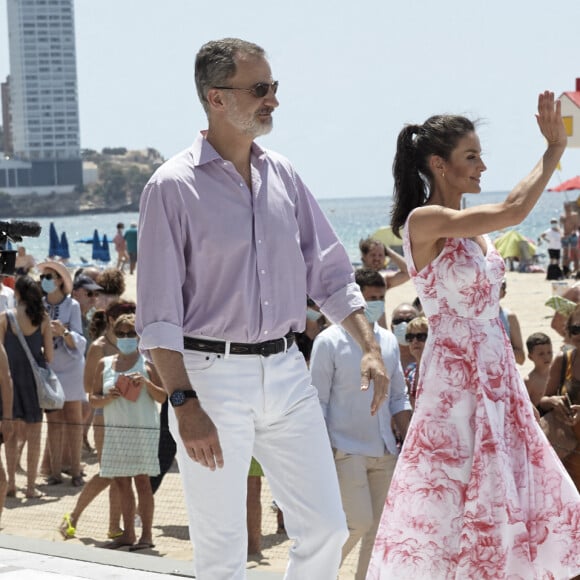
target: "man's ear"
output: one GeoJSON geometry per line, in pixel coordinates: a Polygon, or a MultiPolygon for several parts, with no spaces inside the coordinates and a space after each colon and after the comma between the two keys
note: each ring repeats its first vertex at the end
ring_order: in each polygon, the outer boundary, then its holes
{"type": "Polygon", "coordinates": [[[210,108],[217,109],[222,109],[224,105],[223,96],[223,92],[218,89],[210,89],[207,94],[207,100],[210,108]]]}

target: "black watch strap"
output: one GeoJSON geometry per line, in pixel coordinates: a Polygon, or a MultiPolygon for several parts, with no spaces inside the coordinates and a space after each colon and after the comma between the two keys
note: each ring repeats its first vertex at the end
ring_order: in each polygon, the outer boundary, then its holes
{"type": "Polygon", "coordinates": [[[183,405],[186,401],[186,400],[191,398],[196,399],[198,398],[195,390],[191,389],[187,389],[185,390],[177,390],[172,393],[169,397],[170,404],[174,407],[178,407],[183,405]]]}

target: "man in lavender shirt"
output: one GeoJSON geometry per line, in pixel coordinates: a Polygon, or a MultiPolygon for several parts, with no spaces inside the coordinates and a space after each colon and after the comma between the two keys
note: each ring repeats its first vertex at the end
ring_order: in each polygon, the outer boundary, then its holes
{"type": "Polygon", "coordinates": [[[287,532],[294,541],[285,575],[290,579],[336,579],[347,530],[329,440],[318,401],[305,361],[295,345],[292,333],[304,330],[307,296],[312,297],[331,321],[342,324],[363,348],[360,388],[366,390],[373,379],[374,393],[369,413],[375,414],[387,395],[388,380],[378,345],[364,315],[365,302],[359,290],[347,254],[310,192],[286,158],[258,146],[253,139],[271,131],[278,87],[262,48],[236,38],[205,43],[196,57],[195,77],[198,94],[208,117],[208,130],[200,133],[191,147],[165,163],[151,178],[141,197],[139,236],[140,267],[137,280],[137,324],[141,347],[153,360],[171,400],[170,425],[178,447],[177,454],[187,506],[198,580],[228,580],[244,578],[247,544],[245,507],[246,481],[252,454],[260,461],[278,505],[284,512],[287,532]]]}

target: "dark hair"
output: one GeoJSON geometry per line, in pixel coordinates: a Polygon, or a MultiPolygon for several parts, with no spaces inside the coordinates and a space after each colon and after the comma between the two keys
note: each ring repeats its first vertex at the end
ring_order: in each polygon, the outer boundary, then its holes
{"type": "Polygon", "coordinates": [[[122,227],[124,230],[124,223],[119,222],[117,225],[117,229],[121,229],[122,227]]]}
{"type": "Polygon", "coordinates": [[[376,246],[379,246],[383,248],[386,254],[387,249],[384,243],[371,237],[367,237],[369,238],[359,240],[359,248],[363,256],[366,256],[371,249],[376,246]]]}
{"type": "Polygon", "coordinates": [[[34,279],[27,275],[22,275],[16,280],[15,289],[18,293],[19,297],[19,303],[25,303],[25,312],[33,326],[40,326],[46,315],[46,313],[42,299],[43,295],[40,285],[34,279]]]}
{"type": "Polygon", "coordinates": [[[125,292],[125,281],[123,272],[113,267],[111,267],[103,270],[98,276],[96,282],[99,285],[103,288],[102,293],[104,294],[120,296],[125,292]]]}
{"type": "Polygon", "coordinates": [[[93,315],[89,328],[89,336],[93,341],[105,332],[109,318],[115,320],[120,316],[126,314],[134,314],[136,310],[136,306],[135,302],[126,300],[118,300],[110,303],[105,310],[101,309],[96,311],[93,315]]]}
{"type": "Polygon", "coordinates": [[[391,214],[391,224],[393,233],[397,235],[412,210],[423,205],[429,197],[433,182],[433,177],[429,164],[430,157],[434,154],[448,161],[458,141],[469,133],[475,131],[475,126],[472,121],[462,116],[452,115],[437,115],[431,117],[422,125],[406,125],[399,134],[397,141],[397,147],[393,165],[394,186],[393,207],[391,214]]]}
{"type": "Polygon", "coordinates": [[[207,92],[214,87],[226,85],[228,80],[236,74],[236,64],[235,60],[239,55],[262,57],[266,54],[264,49],[257,45],[237,38],[223,38],[225,39],[211,41],[203,45],[197,53],[195,64],[195,82],[198,95],[204,109],[208,112],[207,92]]]}
{"type": "Polygon", "coordinates": [[[365,287],[371,286],[372,287],[386,287],[385,281],[382,275],[378,271],[368,268],[360,268],[355,271],[355,281],[358,285],[362,291],[365,287]]]}
{"type": "Polygon", "coordinates": [[[527,338],[526,343],[526,347],[530,355],[535,346],[544,345],[551,345],[551,340],[549,336],[541,332],[537,332],[532,334],[527,338]]]}

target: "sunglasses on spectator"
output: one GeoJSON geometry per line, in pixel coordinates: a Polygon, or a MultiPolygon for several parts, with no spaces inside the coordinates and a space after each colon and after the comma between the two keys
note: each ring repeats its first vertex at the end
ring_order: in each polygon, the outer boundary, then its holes
{"type": "Polygon", "coordinates": [[[424,332],[426,333],[406,333],[405,338],[406,342],[411,342],[415,339],[416,339],[420,342],[425,342],[427,338],[428,334],[428,333],[424,332]]]}
{"type": "Polygon", "coordinates": [[[137,334],[135,330],[131,330],[133,331],[125,331],[127,332],[119,331],[115,331],[115,336],[118,338],[133,338],[137,336],[137,334]]]}
{"type": "Polygon", "coordinates": [[[404,322],[409,322],[414,318],[395,318],[393,319],[392,320],[392,325],[397,325],[404,322]]]}
{"type": "Polygon", "coordinates": [[[568,332],[572,335],[579,335],[580,333],[580,325],[571,325],[569,326],[568,327],[568,332]]]}
{"type": "Polygon", "coordinates": [[[88,290],[87,289],[86,294],[88,298],[92,298],[98,296],[98,292],[96,291],[88,290]]]}
{"type": "Polygon", "coordinates": [[[59,278],[61,277],[57,274],[47,273],[48,274],[44,274],[40,275],[40,279],[42,280],[44,279],[51,280],[54,278],[59,278]]]}
{"type": "Polygon", "coordinates": [[[217,86],[212,88],[223,90],[239,90],[248,92],[256,98],[262,98],[266,96],[271,88],[274,95],[276,94],[278,89],[279,83],[278,81],[273,81],[275,82],[269,83],[261,82],[256,84],[250,88],[229,87],[223,86],[217,86]]]}

